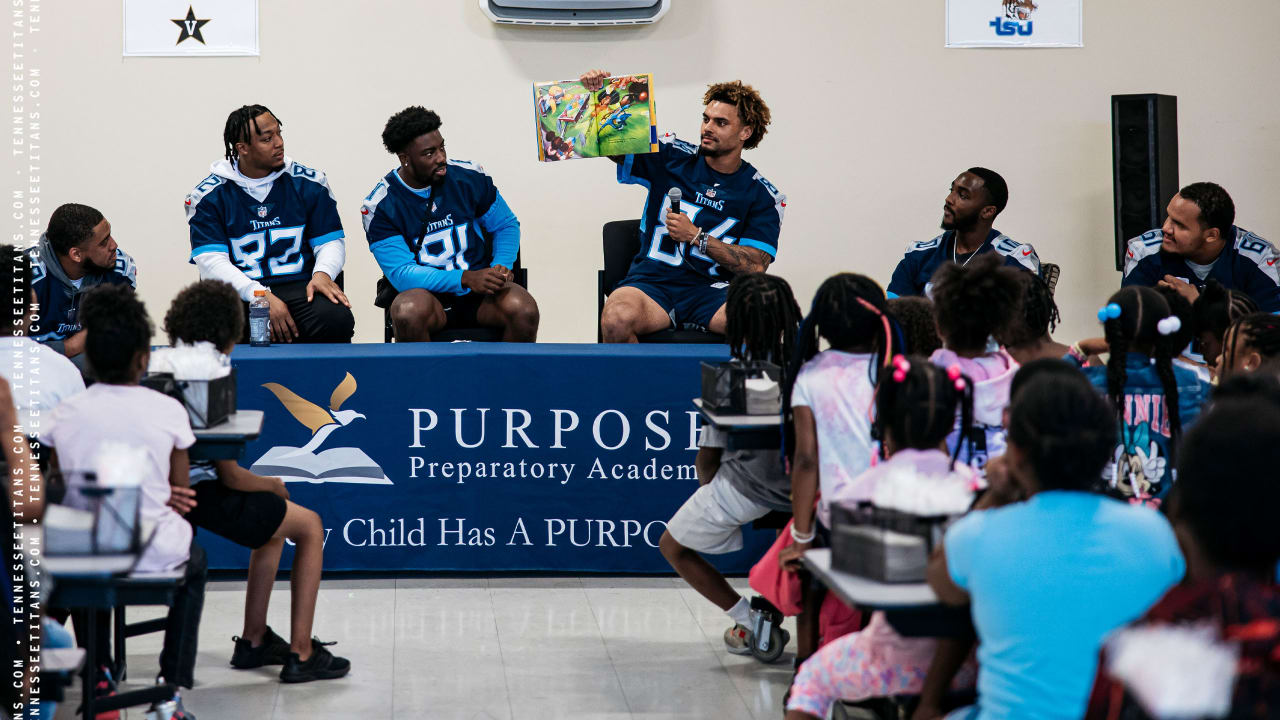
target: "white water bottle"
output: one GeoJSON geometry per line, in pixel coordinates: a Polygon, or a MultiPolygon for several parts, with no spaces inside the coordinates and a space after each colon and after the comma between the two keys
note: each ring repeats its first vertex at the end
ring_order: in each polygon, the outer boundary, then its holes
{"type": "Polygon", "coordinates": [[[250,345],[255,346],[270,346],[270,306],[266,297],[266,290],[259,289],[254,291],[254,299],[250,304],[249,317],[250,345]]]}

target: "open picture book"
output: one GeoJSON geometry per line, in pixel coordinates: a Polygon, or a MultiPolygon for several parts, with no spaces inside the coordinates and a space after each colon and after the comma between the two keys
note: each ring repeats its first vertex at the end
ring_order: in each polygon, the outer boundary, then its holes
{"type": "Polygon", "coordinates": [[[608,77],[599,91],[587,91],[579,80],[537,83],[533,87],[539,161],[546,162],[582,158],[648,153],[657,151],[657,129],[652,90],[652,76],[648,74],[608,77]]]}

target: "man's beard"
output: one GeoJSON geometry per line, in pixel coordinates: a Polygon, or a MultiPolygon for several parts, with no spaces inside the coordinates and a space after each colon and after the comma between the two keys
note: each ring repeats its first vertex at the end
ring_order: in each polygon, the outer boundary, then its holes
{"type": "Polygon", "coordinates": [[[727,155],[729,151],[727,148],[721,147],[709,148],[705,146],[700,148],[700,152],[706,157],[713,158],[718,158],[727,155]]]}
{"type": "Polygon", "coordinates": [[[953,230],[959,232],[965,232],[975,229],[978,223],[978,217],[976,214],[961,218],[953,213],[952,220],[948,222],[945,218],[940,222],[940,227],[945,230],[953,230]]]}

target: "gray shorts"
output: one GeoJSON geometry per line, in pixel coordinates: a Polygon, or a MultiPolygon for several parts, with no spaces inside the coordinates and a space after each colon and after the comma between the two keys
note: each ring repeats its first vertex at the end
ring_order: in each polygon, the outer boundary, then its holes
{"type": "Polygon", "coordinates": [[[710,483],[702,486],[680,507],[668,523],[667,530],[675,540],[683,546],[700,553],[711,554],[722,554],[740,550],[743,546],[742,526],[770,513],[770,508],[758,503],[739,492],[732,484],[717,473],[710,483]]]}

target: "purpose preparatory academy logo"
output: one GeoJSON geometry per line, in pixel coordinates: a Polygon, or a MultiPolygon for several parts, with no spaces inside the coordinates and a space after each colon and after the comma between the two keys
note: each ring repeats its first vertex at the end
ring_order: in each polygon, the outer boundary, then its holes
{"type": "Polygon", "coordinates": [[[319,451],[320,446],[335,432],[357,420],[365,420],[366,416],[353,410],[341,410],[341,406],[356,392],[357,384],[353,376],[348,372],[332,393],[328,410],[303,398],[279,383],[266,383],[262,386],[271,391],[293,417],[312,432],[311,440],[301,447],[280,446],[272,447],[251,465],[251,470],[261,475],[280,476],[286,481],[301,481],[320,483],[392,484],[381,467],[362,450],[352,447],[340,447],[319,451]]]}

